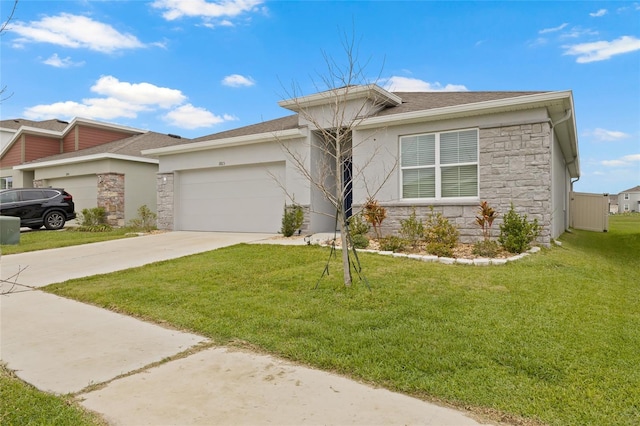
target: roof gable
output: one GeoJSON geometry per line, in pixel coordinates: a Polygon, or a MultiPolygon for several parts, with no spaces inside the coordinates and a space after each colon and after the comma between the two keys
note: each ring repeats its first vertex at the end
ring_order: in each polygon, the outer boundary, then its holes
{"type": "Polygon", "coordinates": [[[140,135],[136,135],[123,139],[75,151],[68,152],[42,158],[25,164],[18,168],[36,168],[45,166],[53,162],[57,163],[71,161],[76,162],[85,159],[94,159],[112,156],[136,158],[150,158],[142,153],[143,150],[158,148],[175,145],[177,138],[173,136],[152,132],[148,132],[140,135]]]}

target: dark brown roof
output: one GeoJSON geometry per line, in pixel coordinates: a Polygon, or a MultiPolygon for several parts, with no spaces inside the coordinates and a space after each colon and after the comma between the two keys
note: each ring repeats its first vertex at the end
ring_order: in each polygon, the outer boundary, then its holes
{"type": "Polygon", "coordinates": [[[18,130],[21,126],[31,127],[46,130],[58,131],[59,132],[64,130],[70,123],[64,121],[55,119],[40,121],[35,121],[23,119],[9,119],[0,121],[0,128],[5,128],[18,130]]]}
{"type": "Polygon", "coordinates": [[[288,116],[264,122],[217,133],[192,139],[186,143],[229,138],[234,137],[273,132],[298,128],[298,114],[288,116]]]}
{"type": "Polygon", "coordinates": [[[185,139],[179,139],[168,135],[152,132],[136,135],[123,139],[80,150],[55,155],[43,158],[30,162],[29,164],[75,158],[86,156],[102,154],[116,154],[125,156],[142,157],[149,157],[142,155],[141,151],[149,149],[158,148],[175,145],[181,141],[185,141],[185,139]]]}

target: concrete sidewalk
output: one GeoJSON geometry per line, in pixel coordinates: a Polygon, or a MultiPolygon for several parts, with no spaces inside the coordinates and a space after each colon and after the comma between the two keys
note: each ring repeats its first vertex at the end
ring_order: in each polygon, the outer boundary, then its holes
{"type": "MultiPolygon", "coordinates": [[[[274,243],[273,234],[251,234],[172,232],[66,248],[0,257],[0,271],[3,281],[13,276],[24,267],[13,284],[3,283],[3,291],[11,289],[11,293],[0,296],[0,359],[22,379],[45,391],[76,394],[84,406],[101,414],[113,425],[302,424],[377,424],[478,425],[476,421],[459,412],[381,389],[375,389],[335,375],[295,365],[269,356],[216,347],[204,337],[165,328],[99,308],[41,292],[37,288],[56,282],[119,270],[206,251],[238,243],[274,243]],[[157,363],[180,354],[184,355],[164,363],[157,363]],[[95,389],[86,386],[105,384],[95,389]]],[[[301,240],[280,242],[302,244],[301,240]]]]}

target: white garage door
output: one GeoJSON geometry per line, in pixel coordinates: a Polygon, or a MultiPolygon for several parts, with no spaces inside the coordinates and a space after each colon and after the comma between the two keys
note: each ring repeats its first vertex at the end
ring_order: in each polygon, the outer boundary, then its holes
{"type": "Polygon", "coordinates": [[[178,205],[176,211],[177,230],[276,233],[280,230],[285,197],[283,191],[269,174],[284,178],[284,162],[275,164],[228,167],[180,172],[176,194],[178,205]]]}
{"type": "Polygon", "coordinates": [[[62,188],[70,194],[72,195],[74,201],[76,213],[81,213],[82,209],[89,208],[89,209],[97,207],[97,175],[87,175],[85,176],[81,176],[67,177],[47,180],[47,186],[62,188]]]}

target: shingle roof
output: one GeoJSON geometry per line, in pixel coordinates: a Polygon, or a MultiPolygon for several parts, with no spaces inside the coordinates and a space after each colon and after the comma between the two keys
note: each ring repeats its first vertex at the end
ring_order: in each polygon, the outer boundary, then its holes
{"type": "Polygon", "coordinates": [[[480,91],[474,92],[468,91],[466,92],[392,92],[402,99],[402,104],[394,107],[386,108],[375,115],[378,116],[386,116],[395,114],[461,105],[503,99],[519,97],[547,92],[525,91],[480,91]]]}
{"type": "MultiPolygon", "coordinates": [[[[374,116],[386,116],[408,112],[432,109],[501,99],[512,98],[546,92],[538,91],[511,91],[507,92],[493,91],[483,91],[481,92],[392,92],[402,99],[402,104],[397,106],[387,108],[380,111],[374,116]]],[[[298,113],[277,119],[200,137],[176,143],[178,145],[189,143],[265,133],[298,128],[298,113]]]]}
{"type": "Polygon", "coordinates": [[[640,185],[637,186],[620,192],[621,193],[625,193],[640,192],[640,185]]]}
{"type": "Polygon", "coordinates": [[[294,114],[280,118],[238,128],[213,134],[192,139],[185,143],[213,140],[257,134],[274,132],[298,128],[298,115],[294,114]]]}
{"type": "Polygon", "coordinates": [[[16,129],[16,130],[23,126],[36,128],[46,130],[59,131],[63,131],[70,123],[61,120],[53,119],[41,121],[35,121],[23,119],[9,119],[0,121],[0,128],[16,129]]]}
{"type": "Polygon", "coordinates": [[[167,135],[153,132],[147,132],[147,133],[136,135],[123,139],[80,150],[58,154],[32,161],[26,164],[35,164],[43,162],[54,161],[68,159],[101,154],[116,154],[125,156],[142,157],[148,157],[141,154],[141,151],[149,149],[158,148],[175,145],[176,143],[184,140],[167,135]]]}

